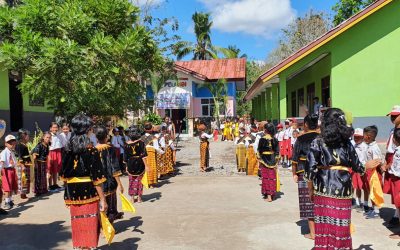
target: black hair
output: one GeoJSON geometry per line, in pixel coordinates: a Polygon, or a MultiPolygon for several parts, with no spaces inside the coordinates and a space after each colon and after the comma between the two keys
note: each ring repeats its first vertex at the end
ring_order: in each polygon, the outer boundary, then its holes
{"type": "Polygon", "coordinates": [[[269,135],[274,136],[276,132],[275,127],[272,123],[267,123],[265,124],[264,125],[264,130],[266,130],[268,134],[271,134],[269,135]]]}
{"type": "Polygon", "coordinates": [[[131,126],[126,130],[127,134],[127,135],[130,139],[131,140],[133,141],[138,140],[141,136],[142,132],[138,126],[133,125],[131,126]]]}
{"type": "Polygon", "coordinates": [[[350,142],[350,138],[352,134],[351,127],[348,127],[346,121],[344,112],[340,109],[336,108],[329,108],[325,113],[324,111],[321,127],[321,135],[325,143],[329,147],[334,148],[338,148],[349,143],[350,142]]]}
{"type": "Polygon", "coordinates": [[[304,123],[307,124],[308,128],[312,130],[313,130],[317,129],[318,125],[319,116],[316,114],[308,114],[304,119],[304,123]]]}
{"type": "Polygon", "coordinates": [[[108,134],[108,131],[105,126],[101,125],[96,127],[95,132],[96,137],[99,141],[103,141],[107,138],[108,134]]]}
{"type": "MultiPolygon", "coordinates": [[[[51,133],[48,131],[46,131],[42,133],[42,137],[40,138],[40,142],[43,143],[44,139],[44,138],[46,135],[50,135],[51,137],[51,133]]],[[[49,143],[50,146],[51,142],[51,140],[49,143]]]]}
{"type": "Polygon", "coordinates": [[[370,133],[375,139],[378,134],[378,127],[375,125],[370,125],[372,126],[368,126],[364,128],[363,132],[366,133],[370,133]]]}
{"type": "Polygon", "coordinates": [[[161,126],[161,131],[167,131],[167,126],[163,126],[165,125],[161,126]]]}
{"type": "Polygon", "coordinates": [[[319,97],[314,97],[313,100],[319,100],[319,97]]]}
{"type": "Polygon", "coordinates": [[[73,132],[72,136],[70,140],[70,148],[74,154],[85,152],[86,148],[91,144],[91,142],[89,138],[86,133],[87,133],[92,126],[93,122],[90,117],[87,116],[83,114],[79,114],[74,117],[71,121],[71,127],[73,132]]]}
{"type": "Polygon", "coordinates": [[[56,122],[51,122],[50,126],[49,127],[50,129],[53,125],[57,125],[59,127],[61,126],[56,122]]]}
{"type": "Polygon", "coordinates": [[[394,123],[394,122],[397,118],[399,115],[391,115],[390,118],[392,123],[394,123]]]}
{"type": "Polygon", "coordinates": [[[31,133],[27,130],[22,128],[18,130],[17,135],[17,140],[22,140],[23,137],[30,134],[31,133]]]}
{"type": "Polygon", "coordinates": [[[152,126],[153,127],[151,123],[150,122],[146,122],[144,125],[144,129],[147,131],[148,131],[152,130],[152,126]]]}
{"type": "Polygon", "coordinates": [[[396,128],[394,131],[393,135],[393,139],[398,143],[396,144],[400,144],[400,128],[396,128]]]}

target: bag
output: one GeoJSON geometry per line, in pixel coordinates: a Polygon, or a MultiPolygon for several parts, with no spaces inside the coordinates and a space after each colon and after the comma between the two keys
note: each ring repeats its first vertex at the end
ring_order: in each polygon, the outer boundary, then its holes
{"type": "Polygon", "coordinates": [[[108,244],[110,245],[113,239],[115,234],[115,230],[113,226],[109,221],[105,213],[106,212],[100,212],[101,225],[104,236],[108,244]]]}

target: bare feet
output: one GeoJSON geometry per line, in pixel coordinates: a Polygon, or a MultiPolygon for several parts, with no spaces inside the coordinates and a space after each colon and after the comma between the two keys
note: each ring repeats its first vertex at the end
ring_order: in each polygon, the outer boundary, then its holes
{"type": "Polygon", "coordinates": [[[398,234],[392,234],[388,237],[391,239],[398,239],[396,240],[400,239],[400,235],[398,234]]]}
{"type": "Polygon", "coordinates": [[[269,195],[268,194],[267,200],[268,202],[272,202],[273,200],[271,196],[269,195]]]}
{"type": "Polygon", "coordinates": [[[314,237],[310,234],[305,234],[304,237],[308,239],[313,240],[316,238],[314,237]]]}

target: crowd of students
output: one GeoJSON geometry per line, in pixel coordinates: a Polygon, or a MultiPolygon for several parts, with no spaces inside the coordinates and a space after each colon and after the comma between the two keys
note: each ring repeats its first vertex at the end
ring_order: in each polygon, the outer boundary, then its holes
{"type": "MultiPolygon", "coordinates": [[[[388,228],[400,226],[399,218],[400,206],[400,106],[395,106],[389,114],[390,120],[394,125],[387,142],[385,156],[381,151],[376,139],[378,132],[378,127],[374,125],[355,129],[346,120],[345,114],[341,109],[329,108],[320,114],[316,112],[305,116],[303,126],[300,130],[296,119],[288,119],[282,124],[275,125],[266,121],[258,122],[253,119],[240,118],[224,120],[219,130],[212,125],[215,140],[215,135],[222,134],[222,140],[234,141],[236,148],[236,159],[238,171],[243,171],[250,175],[258,174],[261,179],[261,192],[264,199],[268,202],[272,202],[280,190],[279,167],[283,167],[292,171],[294,181],[298,186],[300,218],[308,221],[310,232],[304,236],[315,241],[315,249],[352,249],[351,232],[353,228],[351,221],[351,209],[362,212],[366,219],[375,219],[380,218],[380,209],[384,202],[384,193],[391,195],[391,202],[395,205],[396,209],[392,219],[387,224],[388,228]]],[[[208,165],[208,139],[212,138],[212,134],[206,134],[206,125],[200,125],[201,157],[201,169],[208,165]]],[[[391,238],[400,239],[400,235],[394,233],[391,238]]]]}
{"type": "Polygon", "coordinates": [[[50,192],[65,190],[64,195],[65,204],[70,208],[73,248],[88,249],[97,248],[99,232],[98,222],[99,211],[105,213],[111,223],[123,217],[123,213],[117,210],[117,190],[124,194],[124,188],[120,179],[123,174],[127,175],[129,179],[128,193],[132,202],[142,202],[143,182],[153,188],[161,177],[174,174],[175,160],[175,149],[174,145],[175,129],[168,116],[160,126],[154,126],[150,123],[146,123],[141,126],[133,125],[126,130],[122,127],[112,128],[94,124],[91,118],[82,114],[74,117],[69,124],[64,124],[60,127],[57,123],[51,123],[49,131],[43,132],[39,143],[29,152],[27,144],[30,140],[30,132],[24,129],[20,129],[16,137],[10,134],[5,137],[5,148],[0,154],[1,181],[0,204],[4,193],[5,201],[4,206],[0,210],[0,214],[5,215],[14,207],[13,195],[19,194],[22,199],[28,199],[31,185],[35,186],[33,192],[35,196],[40,196],[50,192]],[[31,183],[31,175],[35,175],[31,183]],[[57,185],[62,182],[62,186],[57,185]],[[145,177],[146,181],[141,180],[145,177]]]}

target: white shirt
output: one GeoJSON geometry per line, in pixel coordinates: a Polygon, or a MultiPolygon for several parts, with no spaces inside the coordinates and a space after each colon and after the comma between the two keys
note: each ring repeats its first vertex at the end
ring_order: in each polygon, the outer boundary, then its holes
{"type": "Polygon", "coordinates": [[[362,142],[363,143],[355,144],[354,145],[355,149],[360,161],[363,165],[366,163],[367,156],[368,146],[366,143],[362,142]]]}
{"type": "Polygon", "coordinates": [[[290,139],[292,137],[293,129],[294,128],[290,127],[284,130],[284,135],[283,139],[286,140],[290,139]]]}
{"type": "Polygon", "coordinates": [[[0,153],[0,170],[2,167],[7,168],[15,167],[17,164],[17,160],[15,154],[10,149],[6,148],[0,153]],[[13,161],[13,165],[12,163],[13,161]]]}
{"type": "Polygon", "coordinates": [[[201,136],[201,138],[205,138],[210,139],[214,136],[213,135],[205,133],[204,131],[201,136]]]}
{"type": "Polygon", "coordinates": [[[280,142],[284,140],[284,131],[283,130],[279,132],[276,134],[276,137],[279,142],[280,142]]]}
{"type": "Polygon", "coordinates": [[[400,177],[400,146],[398,146],[395,150],[393,158],[393,161],[391,166],[388,172],[391,174],[396,175],[394,176],[400,177]]]}
{"type": "Polygon", "coordinates": [[[60,135],[61,139],[62,137],[63,147],[67,146],[67,145],[70,140],[71,136],[71,132],[66,133],[68,134],[62,133],[60,135]]]}
{"type": "Polygon", "coordinates": [[[63,148],[65,143],[64,142],[64,138],[62,138],[60,134],[52,134],[51,140],[51,144],[49,148],[50,151],[63,148]]]}
{"type": "Polygon", "coordinates": [[[116,148],[120,149],[120,153],[123,154],[123,144],[124,146],[122,139],[120,135],[116,136],[113,136],[111,142],[112,145],[116,148]]]}
{"type": "Polygon", "coordinates": [[[253,145],[253,149],[256,155],[257,155],[258,151],[258,147],[259,141],[261,138],[261,136],[263,132],[260,132],[256,134],[256,138],[254,143],[253,145]]]}
{"type": "Polygon", "coordinates": [[[376,141],[373,142],[367,145],[367,156],[366,161],[373,160],[383,160],[383,156],[381,151],[376,141]]]}
{"type": "MultiPolygon", "coordinates": [[[[159,145],[157,137],[156,136],[153,140],[153,144],[152,146],[150,145],[145,146],[148,147],[153,147],[157,153],[161,154],[165,154],[164,153],[163,149],[162,151],[159,145]]],[[[151,135],[149,133],[145,133],[146,138],[147,137],[151,135]]]]}
{"type": "Polygon", "coordinates": [[[238,136],[240,137],[236,137],[234,143],[235,145],[244,144],[246,148],[249,146],[249,141],[246,139],[242,140],[239,144],[238,142],[240,138],[241,139],[245,136],[243,135],[238,136]]]}
{"type": "Polygon", "coordinates": [[[393,134],[394,130],[392,129],[390,133],[389,140],[388,140],[386,148],[387,152],[387,153],[391,153],[393,154],[396,148],[395,144],[393,142],[393,134]]]}

